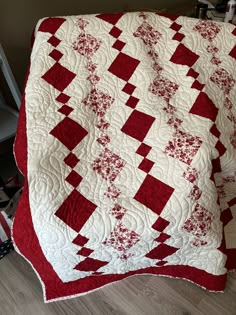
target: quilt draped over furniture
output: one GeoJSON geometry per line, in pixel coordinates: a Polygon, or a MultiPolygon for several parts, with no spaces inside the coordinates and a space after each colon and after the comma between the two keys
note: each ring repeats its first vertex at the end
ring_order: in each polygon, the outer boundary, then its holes
{"type": "Polygon", "coordinates": [[[15,247],[33,266],[43,286],[45,302],[81,295],[122,279],[139,274],[161,275],[189,280],[208,290],[223,291],[226,284],[227,271],[236,269],[236,29],[234,25],[183,17],[167,16],[143,12],[45,18],[39,21],[35,30],[35,36],[25,90],[23,97],[15,146],[15,154],[18,165],[25,177],[25,185],[13,225],[13,235],[15,247]]]}

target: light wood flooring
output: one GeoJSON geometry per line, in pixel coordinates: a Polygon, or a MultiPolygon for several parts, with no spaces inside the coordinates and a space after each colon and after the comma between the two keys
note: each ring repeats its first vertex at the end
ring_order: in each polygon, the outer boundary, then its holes
{"type": "Polygon", "coordinates": [[[236,273],[232,273],[228,275],[228,281],[225,293],[211,293],[207,292],[187,281],[151,276],[136,276],[106,287],[82,297],[68,300],[44,304],[43,299],[41,286],[34,272],[28,263],[20,256],[17,253],[13,252],[0,260],[0,315],[66,315],[196,315],[200,314],[213,315],[236,315],[236,273]]]}

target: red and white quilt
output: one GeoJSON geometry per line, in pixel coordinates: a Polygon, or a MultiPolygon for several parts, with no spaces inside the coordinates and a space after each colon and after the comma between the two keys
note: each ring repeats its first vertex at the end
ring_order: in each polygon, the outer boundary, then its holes
{"type": "Polygon", "coordinates": [[[81,295],[127,277],[139,274],[162,275],[186,279],[212,291],[224,291],[227,271],[236,269],[236,80],[235,72],[236,60],[236,29],[233,25],[181,17],[163,16],[153,13],[125,13],[46,18],[38,22],[36,29],[28,77],[22,104],[15,148],[17,162],[26,179],[24,190],[14,221],[13,232],[15,247],[33,266],[43,284],[45,301],[49,301],[81,295]]]}

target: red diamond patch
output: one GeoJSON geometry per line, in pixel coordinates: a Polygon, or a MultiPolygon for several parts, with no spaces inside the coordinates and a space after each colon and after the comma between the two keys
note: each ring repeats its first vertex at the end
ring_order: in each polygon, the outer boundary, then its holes
{"type": "Polygon", "coordinates": [[[218,109],[206,93],[202,92],[198,95],[198,96],[190,111],[191,114],[193,114],[210,119],[214,122],[216,119],[218,113],[218,109]]]}
{"type": "Polygon", "coordinates": [[[156,262],[156,266],[161,267],[165,265],[166,265],[167,261],[162,261],[164,260],[160,261],[157,263],[156,262]]]}
{"type": "Polygon", "coordinates": [[[56,101],[57,101],[64,104],[68,102],[70,98],[71,97],[63,93],[60,93],[56,99],[56,101]]]}
{"type": "Polygon", "coordinates": [[[175,253],[178,249],[179,248],[175,248],[166,244],[162,243],[147,254],[146,257],[152,259],[157,259],[161,260],[175,253]]]}
{"type": "Polygon", "coordinates": [[[82,248],[78,251],[77,255],[81,255],[85,257],[87,257],[93,252],[95,251],[87,248],[82,248]]]}
{"type": "Polygon", "coordinates": [[[50,37],[47,42],[51,44],[52,46],[57,47],[61,41],[62,40],[60,40],[55,36],[54,35],[50,37]]]}
{"type": "Polygon", "coordinates": [[[73,240],[73,244],[75,244],[82,247],[87,243],[89,239],[85,237],[80,234],[73,240]]]}
{"type": "Polygon", "coordinates": [[[126,103],[126,105],[134,109],[139,101],[140,100],[132,96],[130,96],[126,103]]]}
{"type": "Polygon", "coordinates": [[[133,85],[129,83],[127,83],[122,90],[124,92],[130,95],[132,94],[136,87],[133,85]]]}
{"type": "Polygon", "coordinates": [[[116,38],[118,38],[122,32],[120,29],[115,26],[114,26],[109,33],[110,35],[116,38]]]}
{"type": "Polygon", "coordinates": [[[218,141],[215,147],[216,147],[217,151],[219,152],[219,156],[223,156],[226,151],[226,149],[224,145],[223,146],[222,142],[218,141]]]}
{"type": "Polygon", "coordinates": [[[73,170],[72,170],[70,174],[67,176],[65,180],[71,185],[75,188],[78,187],[78,186],[82,180],[83,179],[78,173],[73,170]]]}
{"type": "Polygon", "coordinates": [[[182,26],[175,22],[171,24],[173,25],[170,26],[170,28],[176,31],[177,33],[182,27],[182,26]]]}
{"type": "Polygon", "coordinates": [[[114,13],[112,14],[100,14],[96,16],[96,17],[101,19],[111,24],[115,25],[123,15],[123,13],[114,13]]]}
{"type": "Polygon", "coordinates": [[[125,124],[122,128],[121,131],[130,136],[142,142],[146,136],[153,123],[155,120],[155,118],[151,116],[136,110],[134,110],[129,117],[125,124]]]}
{"type": "Polygon", "coordinates": [[[90,271],[96,271],[102,267],[108,264],[108,262],[106,262],[98,260],[88,257],[84,260],[85,261],[80,262],[74,269],[81,271],[89,272],[90,271]]]}
{"type": "Polygon", "coordinates": [[[137,150],[136,153],[144,157],[146,157],[150,151],[151,149],[151,147],[143,143],[142,143],[137,150]]]}
{"type": "Polygon", "coordinates": [[[236,197],[234,198],[228,202],[229,207],[234,207],[232,206],[236,205],[236,197]]]}
{"type": "Polygon", "coordinates": [[[129,56],[121,52],[120,52],[109,68],[108,71],[109,71],[116,76],[126,81],[128,81],[136,69],[140,62],[140,61],[129,56]]]}
{"type": "Polygon", "coordinates": [[[171,20],[172,21],[174,21],[180,16],[172,14],[167,13],[169,14],[162,13],[158,13],[159,16],[162,16],[167,18],[171,20]]]}
{"type": "Polygon", "coordinates": [[[164,208],[171,196],[174,191],[174,189],[166,184],[157,179],[150,175],[147,175],[144,181],[136,194],[134,198],[135,199],[139,202],[147,207],[157,214],[160,215],[160,214],[164,208]]]}
{"type": "Polygon", "coordinates": [[[66,116],[68,116],[74,109],[66,105],[64,105],[57,111],[65,115],[66,116]]]}
{"type": "Polygon", "coordinates": [[[96,208],[97,206],[87,199],[79,192],[77,190],[73,190],[72,192],[67,198],[56,212],[55,215],[71,228],[77,232],[79,232],[92,214],[96,208]]]}
{"type": "Polygon", "coordinates": [[[160,217],[159,217],[153,225],[152,228],[160,232],[164,231],[164,230],[170,223],[166,220],[160,217]]]}
{"type": "Polygon", "coordinates": [[[196,89],[200,91],[204,89],[203,88],[205,87],[205,84],[201,84],[198,80],[195,80],[191,87],[192,88],[196,89]]]}
{"type": "Polygon", "coordinates": [[[170,236],[164,233],[162,233],[159,235],[160,236],[156,238],[155,241],[160,243],[164,243],[166,240],[170,238],[170,236]]]}
{"type": "Polygon", "coordinates": [[[220,137],[220,133],[216,125],[215,124],[211,127],[210,131],[215,137],[219,138],[220,137]]]}
{"type": "Polygon", "coordinates": [[[65,163],[72,168],[74,168],[79,161],[79,160],[76,156],[75,154],[71,153],[69,153],[69,154],[64,160],[65,163]]]}
{"type": "Polygon", "coordinates": [[[85,129],[76,122],[70,118],[66,117],[50,132],[50,134],[57,138],[60,142],[66,146],[70,151],[74,149],[83,139],[88,133],[85,129]]]}
{"type": "Polygon", "coordinates": [[[190,76],[196,79],[199,75],[199,73],[195,71],[191,68],[190,69],[187,74],[187,76],[190,76]]]}
{"type": "Polygon", "coordinates": [[[123,42],[119,40],[116,40],[116,41],[113,45],[112,47],[115,49],[119,50],[120,52],[126,44],[126,43],[123,42]]]}
{"type": "Polygon", "coordinates": [[[53,86],[60,91],[63,91],[71,82],[75,77],[76,75],[69,70],[62,66],[58,63],[55,63],[42,77],[43,79],[51,85],[53,86]]]}
{"type": "Polygon", "coordinates": [[[184,45],[182,43],[180,44],[179,44],[170,60],[172,62],[176,64],[185,65],[191,67],[194,65],[197,60],[198,60],[199,56],[193,52],[184,45]]]}
{"type": "Polygon", "coordinates": [[[171,39],[176,40],[180,42],[185,38],[185,35],[181,33],[177,32],[173,37],[173,38],[171,39]]]}
{"type": "Polygon", "coordinates": [[[155,163],[145,158],[143,160],[138,167],[141,170],[147,173],[149,173],[155,163]]]}
{"type": "Polygon", "coordinates": [[[38,29],[38,31],[43,32],[47,32],[53,34],[57,33],[56,32],[64,22],[65,20],[64,18],[50,17],[45,19],[44,19],[40,25],[38,29]]]}
{"type": "Polygon", "coordinates": [[[210,178],[213,182],[214,180],[214,174],[217,173],[218,173],[222,171],[221,166],[221,162],[219,157],[213,160],[212,161],[212,171],[211,178],[210,178]]]}
{"type": "Polygon", "coordinates": [[[229,208],[225,209],[221,214],[221,217],[220,218],[224,225],[224,226],[228,224],[233,218],[232,213],[230,209],[231,208],[229,208]]]}
{"type": "Polygon", "coordinates": [[[56,49],[55,49],[48,55],[51,57],[56,61],[59,61],[63,55],[61,52],[56,49]]]}

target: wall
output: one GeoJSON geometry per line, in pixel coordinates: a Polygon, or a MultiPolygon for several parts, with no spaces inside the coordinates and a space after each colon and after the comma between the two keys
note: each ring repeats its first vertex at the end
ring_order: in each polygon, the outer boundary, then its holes
{"type": "Polygon", "coordinates": [[[8,0],[4,2],[0,0],[0,41],[4,49],[16,79],[21,89],[23,88],[24,79],[30,55],[30,40],[31,34],[35,25],[39,19],[46,16],[67,15],[73,15],[89,13],[110,12],[119,12],[124,11],[125,8],[136,9],[138,10],[147,8],[160,9],[165,8],[169,9],[179,7],[187,3],[194,6],[195,0],[120,0],[85,0],[83,1],[75,0],[8,0]]]}

